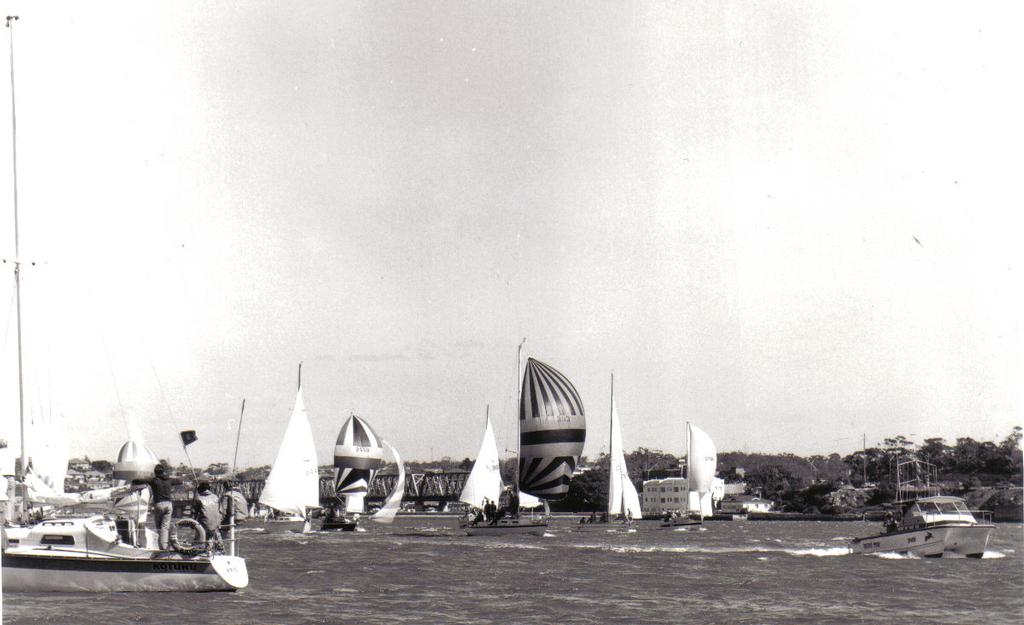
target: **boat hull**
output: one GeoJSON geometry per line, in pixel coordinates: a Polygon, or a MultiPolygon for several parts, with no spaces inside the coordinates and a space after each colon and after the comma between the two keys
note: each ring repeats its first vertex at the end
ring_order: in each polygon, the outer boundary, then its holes
{"type": "Polygon", "coordinates": [[[513,520],[509,521],[503,520],[492,525],[484,523],[463,526],[468,536],[502,536],[524,534],[543,535],[548,526],[546,521],[532,520],[513,520]]]}
{"type": "Polygon", "coordinates": [[[876,535],[853,540],[850,544],[851,551],[856,554],[894,553],[924,557],[958,557],[981,558],[984,553],[994,526],[986,524],[954,525],[935,526],[876,535]]]}
{"type": "Polygon", "coordinates": [[[320,531],[355,531],[358,525],[357,521],[346,521],[342,522],[336,521],[325,521],[321,524],[320,531]]]}
{"type": "Polygon", "coordinates": [[[703,524],[701,520],[695,519],[690,519],[687,518],[683,519],[677,519],[670,521],[661,523],[660,527],[664,528],[688,526],[701,525],[703,524]]]}
{"type": "Polygon", "coordinates": [[[4,552],[2,564],[3,586],[4,592],[194,592],[233,591],[248,585],[248,576],[244,558],[216,555],[212,558],[193,558],[175,557],[147,559],[49,555],[21,553],[4,552]]]}

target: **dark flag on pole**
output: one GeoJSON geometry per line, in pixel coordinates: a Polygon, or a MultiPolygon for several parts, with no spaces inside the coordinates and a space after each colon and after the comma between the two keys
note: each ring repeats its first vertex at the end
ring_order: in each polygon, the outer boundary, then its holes
{"type": "Polygon", "coordinates": [[[183,446],[187,446],[192,443],[198,440],[198,436],[194,430],[188,430],[180,432],[180,436],[182,441],[183,446]]]}

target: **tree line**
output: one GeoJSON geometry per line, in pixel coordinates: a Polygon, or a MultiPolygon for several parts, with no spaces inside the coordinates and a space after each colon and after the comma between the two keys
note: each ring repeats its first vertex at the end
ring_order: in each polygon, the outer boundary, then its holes
{"type": "MultiPolygon", "coordinates": [[[[1022,427],[1017,427],[1000,442],[980,441],[962,436],[950,445],[942,438],[928,438],[918,445],[901,435],[884,439],[880,445],[842,456],[838,454],[802,456],[789,453],[775,454],[735,452],[723,452],[718,455],[718,475],[728,483],[744,482],[747,492],[773,501],[778,509],[798,511],[838,511],[830,494],[844,486],[870,490],[872,494],[862,503],[869,506],[891,501],[894,496],[894,468],[900,459],[912,457],[933,464],[943,491],[949,494],[961,494],[973,488],[1020,485],[1022,477],[1022,427]]],[[[582,458],[579,466],[587,468],[573,477],[567,497],[554,505],[555,510],[604,510],[607,504],[609,456],[602,454],[594,459],[582,458]]],[[[644,480],[685,475],[685,459],[660,450],[641,447],[625,455],[627,469],[640,492],[644,480]]],[[[431,470],[472,470],[472,458],[457,460],[445,457],[440,460],[406,461],[406,470],[413,473],[431,470]]],[[[235,477],[242,480],[264,479],[269,472],[270,465],[241,469],[235,477]]],[[[217,462],[196,471],[212,477],[227,476],[231,470],[227,463],[217,462]]],[[[515,475],[515,457],[501,461],[501,473],[505,483],[512,483],[515,475]]],[[[96,470],[109,471],[112,464],[104,459],[90,462],[96,470]]],[[[180,475],[190,475],[191,468],[181,464],[174,471],[180,475]]],[[[325,474],[331,471],[331,464],[320,467],[325,474]]],[[[383,471],[395,470],[386,466],[383,471]]]]}

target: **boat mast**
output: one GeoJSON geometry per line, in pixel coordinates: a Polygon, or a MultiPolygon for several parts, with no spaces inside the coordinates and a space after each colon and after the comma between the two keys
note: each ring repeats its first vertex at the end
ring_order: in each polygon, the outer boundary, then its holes
{"type": "MultiPolygon", "coordinates": [[[[614,435],[614,373],[611,371],[611,389],[610,393],[609,444],[609,465],[610,467],[614,466],[614,451],[613,447],[614,435]]],[[[616,475],[610,475],[610,480],[616,479],[616,475]]],[[[625,502],[620,502],[620,513],[621,509],[625,502]]],[[[609,493],[611,488],[611,481],[609,484],[609,493]]]]}
{"type": "Polygon", "coordinates": [[[518,420],[522,418],[522,408],[521,404],[522,398],[522,365],[521,363],[523,346],[527,339],[524,337],[518,347],[517,358],[517,399],[516,422],[517,426],[515,431],[516,441],[516,454],[514,480],[513,484],[515,492],[519,493],[519,468],[521,448],[521,434],[520,436],[521,425],[518,420]]]}
{"type": "Polygon", "coordinates": [[[236,477],[237,463],[237,454],[239,446],[242,424],[244,416],[245,402],[245,398],[242,399],[241,409],[236,436],[236,442],[231,472],[232,476],[236,477]]]}
{"type": "MultiPolygon", "coordinates": [[[[20,279],[21,264],[18,219],[17,160],[17,140],[14,50],[14,29],[12,23],[20,19],[17,15],[8,15],[6,19],[6,26],[9,30],[12,130],[13,203],[14,223],[14,245],[15,257],[13,261],[14,267],[16,311],[19,412],[20,447],[20,467],[18,473],[23,485],[27,461],[25,442],[24,407],[23,363],[22,321],[21,314],[20,279]]],[[[24,517],[26,506],[26,490],[23,486],[20,513],[24,517]]]]}
{"type": "Polygon", "coordinates": [[[689,433],[690,427],[690,422],[687,420],[684,432],[684,451],[686,455],[687,483],[686,481],[685,515],[689,515],[690,509],[690,484],[692,472],[690,442],[690,437],[689,433]]]}

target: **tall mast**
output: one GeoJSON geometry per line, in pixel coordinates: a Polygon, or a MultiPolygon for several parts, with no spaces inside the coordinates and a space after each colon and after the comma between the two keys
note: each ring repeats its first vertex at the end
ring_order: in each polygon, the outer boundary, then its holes
{"type": "Polygon", "coordinates": [[[684,451],[686,455],[686,464],[687,472],[685,508],[687,516],[691,510],[689,505],[690,484],[692,472],[692,466],[690,448],[690,436],[689,432],[690,428],[690,422],[687,420],[684,432],[684,451]]]}
{"type": "Polygon", "coordinates": [[[514,486],[515,492],[519,492],[519,467],[521,448],[521,439],[520,434],[521,424],[518,423],[522,416],[522,409],[521,405],[522,397],[522,365],[521,363],[523,346],[527,339],[524,337],[518,347],[517,358],[517,374],[516,381],[517,399],[516,422],[517,426],[515,431],[516,441],[516,451],[514,486]]]}
{"type": "MultiPolygon", "coordinates": [[[[609,442],[608,450],[609,458],[609,466],[610,468],[614,466],[614,451],[613,447],[614,435],[614,375],[612,371],[610,385],[611,389],[610,393],[609,442]]],[[[615,475],[609,475],[609,492],[611,488],[611,480],[617,479],[615,475]]],[[[620,502],[620,512],[624,502],[620,502]]]]}
{"type": "Polygon", "coordinates": [[[866,434],[865,432],[863,435],[863,484],[867,484],[867,477],[866,479],[867,471],[866,434]]]}
{"type": "MultiPolygon", "coordinates": [[[[16,312],[19,413],[20,447],[20,468],[18,475],[24,481],[27,461],[25,441],[23,363],[22,323],[21,314],[20,279],[21,266],[18,215],[17,166],[17,138],[14,55],[14,32],[13,23],[20,18],[15,15],[6,17],[6,26],[9,32],[12,128],[13,207],[14,219],[14,245],[15,257],[13,261],[14,265],[16,312]]],[[[26,508],[26,491],[23,486],[20,515],[24,516],[26,508]]]]}
{"type": "Polygon", "coordinates": [[[240,415],[238,423],[238,428],[236,434],[236,443],[235,447],[231,473],[233,477],[236,477],[237,461],[237,454],[239,446],[242,424],[244,416],[245,402],[245,397],[242,400],[240,415]]]}
{"type": "Polygon", "coordinates": [[[612,371],[611,376],[610,408],[609,429],[610,434],[609,443],[609,457],[611,457],[612,451],[612,444],[614,429],[614,425],[612,421],[613,417],[614,403],[614,374],[612,371]]]}

